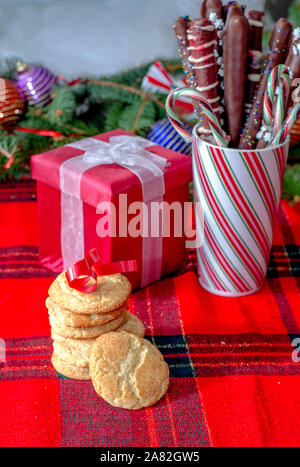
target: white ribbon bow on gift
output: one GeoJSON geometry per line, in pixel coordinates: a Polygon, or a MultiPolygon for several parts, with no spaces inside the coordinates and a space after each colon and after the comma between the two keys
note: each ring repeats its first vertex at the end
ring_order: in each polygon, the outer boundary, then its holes
{"type": "MultiPolygon", "coordinates": [[[[88,138],[70,144],[69,146],[85,151],[82,155],[68,159],[60,166],[61,210],[61,237],[62,255],[65,269],[84,256],[84,234],[83,203],[81,199],[81,180],[84,172],[96,166],[107,164],[117,164],[133,172],[140,179],[143,195],[143,202],[148,204],[153,201],[162,202],[165,191],[164,178],[164,170],[167,160],[148,151],[145,149],[155,144],[143,138],[125,135],[110,137],[109,144],[95,138],[88,138]]],[[[143,237],[143,259],[142,286],[160,278],[162,255],[162,237],[143,237]]],[[[148,221],[150,218],[150,209],[148,209],[148,221]]]]}
{"type": "Polygon", "coordinates": [[[86,151],[83,156],[83,160],[88,163],[99,165],[115,163],[130,170],[138,176],[142,184],[143,192],[143,200],[146,202],[153,198],[154,193],[158,196],[163,195],[165,190],[164,186],[163,171],[166,165],[167,160],[148,151],[145,149],[155,144],[143,138],[123,135],[110,138],[109,144],[94,138],[90,138],[70,145],[86,151]],[[154,183],[155,187],[149,185],[154,183]]]}

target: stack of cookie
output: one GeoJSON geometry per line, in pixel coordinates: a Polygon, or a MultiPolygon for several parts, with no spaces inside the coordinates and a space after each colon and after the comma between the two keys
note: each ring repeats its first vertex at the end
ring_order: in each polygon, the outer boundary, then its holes
{"type": "Polygon", "coordinates": [[[53,341],[53,349],[52,362],[55,369],[60,373],[70,378],[86,380],[91,379],[89,368],[89,359],[92,347],[98,337],[111,331],[123,331],[143,337],[145,329],[142,322],[126,309],[126,303],[131,291],[131,286],[126,277],[120,274],[98,277],[96,290],[91,293],[83,293],[69,287],[64,271],[54,280],[49,289],[49,296],[45,302],[48,309],[51,328],[51,334],[53,341]]]}

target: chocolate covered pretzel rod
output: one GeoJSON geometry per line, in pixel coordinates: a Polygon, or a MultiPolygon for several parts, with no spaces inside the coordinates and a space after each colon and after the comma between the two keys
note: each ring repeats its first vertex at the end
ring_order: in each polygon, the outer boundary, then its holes
{"type": "MultiPolygon", "coordinates": [[[[196,89],[200,92],[203,98],[210,104],[218,120],[220,115],[220,108],[219,83],[217,73],[217,66],[215,54],[215,50],[217,46],[217,36],[216,31],[212,23],[205,18],[200,18],[191,22],[188,33],[189,49],[191,54],[189,60],[196,75],[197,83],[196,89]]],[[[204,118],[203,126],[199,128],[200,135],[211,135],[211,130],[206,119],[204,118]]]]}
{"type": "Polygon", "coordinates": [[[286,53],[290,38],[292,28],[290,23],[285,18],[280,18],[275,25],[269,44],[270,50],[266,59],[265,62],[261,80],[258,86],[254,101],[252,105],[250,113],[240,139],[239,147],[245,149],[253,149],[256,145],[256,137],[261,125],[263,110],[263,103],[264,95],[267,85],[269,74],[274,67],[282,63],[285,59],[286,53]]]}
{"type": "Polygon", "coordinates": [[[222,1],[220,0],[203,0],[200,9],[200,16],[203,18],[209,19],[210,12],[211,13],[215,13],[218,18],[222,18],[222,1]]]}
{"type": "Polygon", "coordinates": [[[190,53],[188,46],[189,46],[188,39],[188,29],[190,25],[191,21],[188,16],[183,16],[185,17],[179,16],[173,24],[173,28],[177,39],[178,48],[184,72],[186,76],[187,84],[188,82],[189,87],[196,88],[196,76],[189,61],[190,53]]]}
{"type": "Polygon", "coordinates": [[[250,10],[248,14],[249,30],[249,44],[248,57],[247,80],[246,86],[245,109],[246,114],[249,114],[260,79],[261,75],[262,54],[262,40],[263,26],[262,17],[264,16],[264,12],[254,10],[250,10]]]}
{"type": "MultiPolygon", "coordinates": [[[[190,55],[188,39],[188,29],[190,25],[191,21],[188,16],[179,16],[173,24],[173,28],[177,39],[177,43],[180,56],[187,83],[189,87],[195,89],[197,85],[197,80],[196,75],[189,60],[190,55]]],[[[201,126],[205,125],[205,118],[203,115],[201,110],[196,102],[193,102],[197,121],[201,126]]],[[[208,128],[208,123],[206,125],[208,128]]]]}
{"type": "Polygon", "coordinates": [[[300,27],[297,27],[293,29],[292,34],[292,38],[290,44],[289,52],[286,61],[286,65],[289,66],[291,61],[292,61],[293,56],[299,56],[300,54],[300,27]]]}
{"type": "Polygon", "coordinates": [[[220,111],[223,120],[225,111],[224,104],[224,73],[223,50],[223,44],[224,22],[222,16],[222,0],[203,0],[200,10],[200,16],[207,19],[212,22],[215,28],[217,33],[218,43],[216,49],[216,58],[217,62],[220,87],[219,91],[220,95],[220,111]]]}
{"type": "Polygon", "coordinates": [[[222,13],[222,15],[225,22],[227,18],[227,16],[229,12],[232,7],[236,7],[240,8],[242,14],[244,14],[246,7],[246,5],[242,4],[241,6],[238,2],[234,1],[231,1],[229,2],[223,6],[222,13]]]}
{"type": "Polygon", "coordinates": [[[240,9],[234,6],[230,8],[227,18],[224,31],[224,83],[225,105],[227,119],[229,132],[233,146],[238,145],[241,130],[244,107],[245,90],[247,66],[248,38],[248,33],[249,25],[247,20],[240,9]]]}
{"type": "Polygon", "coordinates": [[[300,62],[300,27],[298,27],[293,29],[292,36],[292,40],[291,44],[290,51],[286,60],[285,64],[288,66],[292,83],[288,103],[288,110],[292,107],[297,99],[299,99],[300,62]],[[299,87],[295,89],[296,85],[299,87]]]}

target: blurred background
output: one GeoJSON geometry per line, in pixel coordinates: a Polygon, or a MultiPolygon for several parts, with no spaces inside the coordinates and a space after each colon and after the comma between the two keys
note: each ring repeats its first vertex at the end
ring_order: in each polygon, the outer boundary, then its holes
{"type": "MultiPolygon", "coordinates": [[[[87,75],[102,75],[113,74],[151,61],[159,57],[165,59],[177,57],[176,43],[172,29],[172,23],[178,15],[190,14],[191,17],[198,17],[201,0],[33,0],[0,0],[0,70],[5,70],[6,63],[13,58],[19,58],[30,63],[39,63],[45,65],[58,74],[62,74],[69,79],[87,75]]],[[[292,1],[284,0],[250,0],[242,2],[252,9],[265,9],[267,26],[271,28],[272,22],[280,16],[286,16],[292,1]]]]}

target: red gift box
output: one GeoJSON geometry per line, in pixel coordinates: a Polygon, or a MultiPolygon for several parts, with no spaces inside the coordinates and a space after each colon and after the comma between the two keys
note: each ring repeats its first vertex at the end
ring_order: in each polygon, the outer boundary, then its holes
{"type": "Polygon", "coordinates": [[[134,289],[144,286],[180,268],[185,261],[184,208],[189,200],[189,183],[192,179],[192,165],[191,158],[133,136],[121,130],[117,130],[90,138],[40,154],[32,156],[31,161],[32,177],[37,180],[39,227],[39,253],[42,264],[53,271],[60,272],[82,257],[92,248],[99,248],[103,263],[136,258],[138,265],[138,272],[130,273],[129,277],[134,289]],[[110,152],[111,143],[126,135],[130,142],[144,141],[143,157],[124,152],[124,146],[115,159],[107,161],[106,153],[110,152]],[[150,209],[154,202],[162,203],[166,202],[162,211],[155,210],[163,213],[163,223],[170,217],[170,230],[162,234],[162,217],[158,226],[157,219],[150,209]],[[165,207],[175,202],[182,210],[182,216],[174,225],[174,211],[165,207]],[[149,214],[139,207],[149,207],[149,214]],[[146,167],[135,167],[143,164],[146,157],[146,167]]]}

